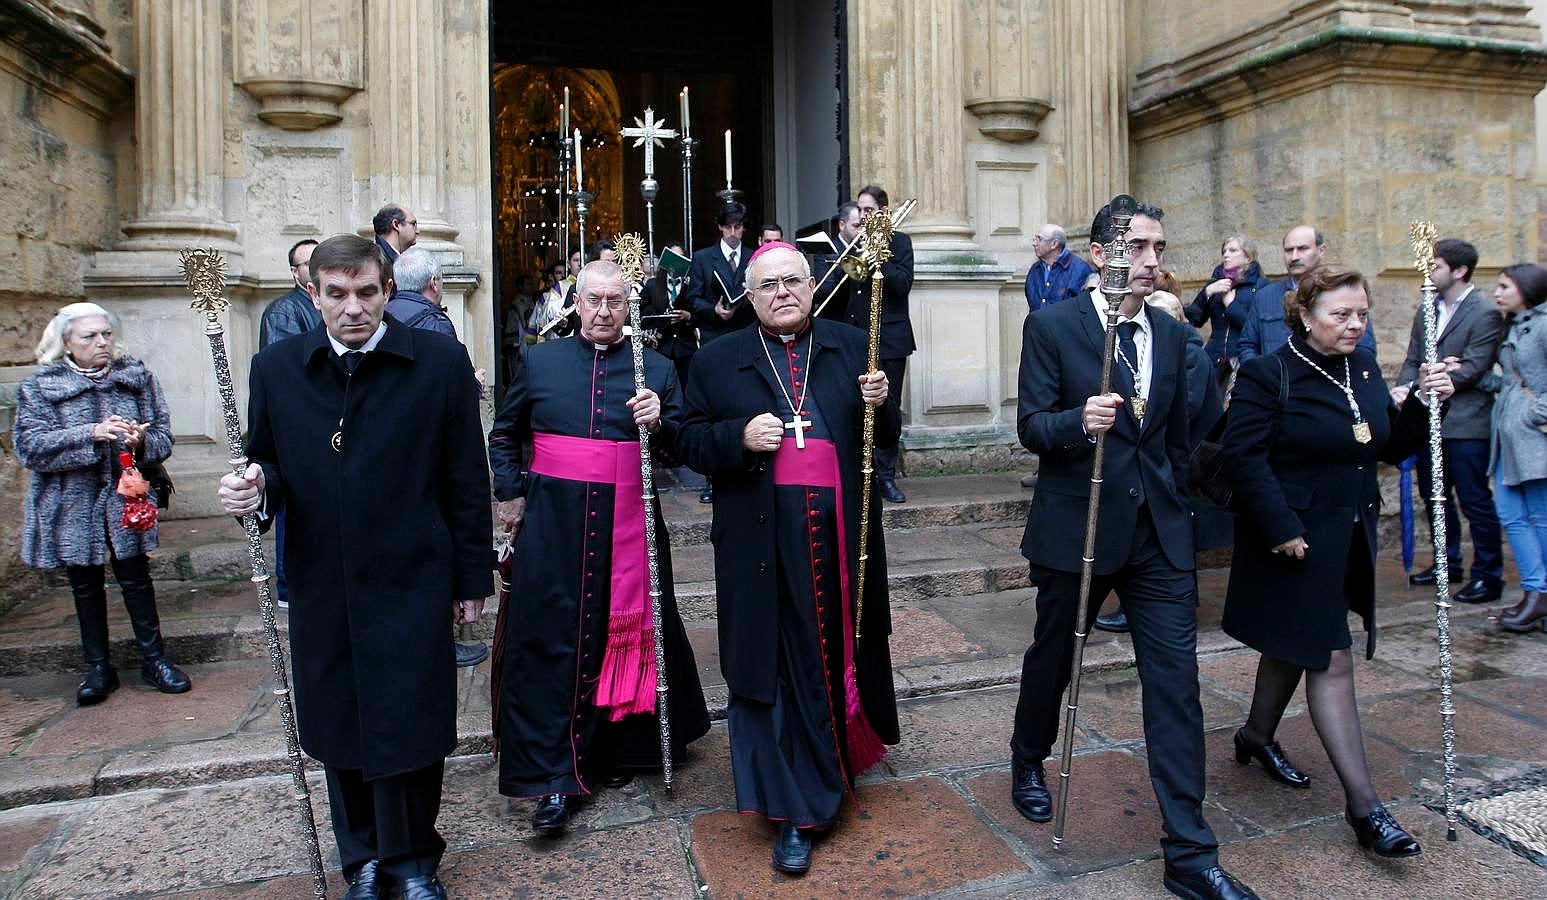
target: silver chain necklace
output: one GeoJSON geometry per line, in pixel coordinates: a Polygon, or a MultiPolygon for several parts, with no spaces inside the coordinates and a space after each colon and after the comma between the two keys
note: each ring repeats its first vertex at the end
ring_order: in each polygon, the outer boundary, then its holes
{"type": "Polygon", "coordinates": [[[1329,373],[1307,357],[1296,345],[1294,341],[1290,339],[1289,344],[1291,350],[1299,359],[1318,373],[1344,393],[1355,420],[1352,429],[1355,440],[1361,444],[1370,443],[1373,437],[1370,426],[1363,418],[1361,409],[1358,405],[1352,388],[1351,373],[1347,356],[1343,356],[1344,370],[1344,379],[1341,383],[1329,373]]]}

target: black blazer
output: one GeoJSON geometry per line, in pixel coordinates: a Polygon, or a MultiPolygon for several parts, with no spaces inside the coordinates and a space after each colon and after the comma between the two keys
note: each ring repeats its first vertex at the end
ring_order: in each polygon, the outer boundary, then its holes
{"type": "MultiPolygon", "coordinates": [[[[917,349],[909,311],[909,298],[914,278],[914,258],[911,240],[905,233],[894,232],[891,243],[892,258],[880,268],[884,277],[881,314],[880,359],[901,359],[910,355],[917,349]]],[[[834,296],[833,304],[845,298],[843,313],[849,323],[868,333],[870,317],[871,285],[868,280],[858,284],[852,280],[840,290],[840,296],[834,296]]],[[[839,272],[823,289],[824,294],[831,289],[831,283],[842,276],[839,272]]]]}
{"type": "MultiPolygon", "coordinates": [[[[691,310],[691,301],[686,280],[682,285],[675,304],[670,304],[666,272],[658,271],[655,276],[645,282],[642,293],[642,315],[663,314],[673,308],[691,310]]],[[[692,358],[698,347],[698,341],[693,322],[674,324],[658,329],[661,337],[657,350],[664,356],[673,359],[692,358]]]]}
{"type": "MultiPolygon", "coordinates": [[[[714,549],[721,668],[731,692],[769,704],[774,701],[778,671],[778,588],[773,574],[777,535],[772,454],[747,452],[741,443],[744,425],[758,414],[783,410],[782,394],[766,364],[759,329],[752,328],[702,347],[690,370],[677,454],[689,467],[714,479],[714,516],[710,534],[714,549]]],[[[827,421],[840,463],[850,567],[859,559],[862,405],[856,378],[866,370],[867,343],[865,335],[844,324],[815,319],[808,388],[827,421]]],[[[858,687],[867,717],[885,743],[897,743],[898,727],[888,646],[891,625],[888,604],[885,545],[881,527],[870,528],[861,641],[856,650],[858,687]]],[[[901,415],[895,400],[876,408],[874,437],[877,448],[895,446],[901,431],[901,415]]]]}
{"type": "Polygon", "coordinates": [[[745,296],[732,307],[734,314],[730,320],[721,319],[714,309],[717,302],[728,299],[721,282],[733,298],[744,291],[745,272],[752,249],[743,246],[738,250],[738,266],[732,271],[722,251],[720,241],[693,254],[688,283],[684,290],[688,293],[687,307],[693,312],[693,324],[697,326],[700,346],[718,337],[744,328],[755,320],[756,316],[749,297],[745,296]]]}
{"type": "MultiPolygon", "coordinates": [[[[1027,315],[1020,366],[1017,431],[1022,444],[1041,458],[1038,481],[1021,546],[1023,556],[1035,565],[1064,572],[1080,572],[1095,444],[1083,433],[1082,412],[1086,400],[1099,392],[1104,333],[1101,320],[1087,292],[1027,315]]],[[[1127,562],[1140,508],[1147,507],[1167,558],[1175,568],[1190,571],[1195,567],[1191,515],[1181,499],[1189,453],[1188,328],[1163,313],[1147,309],[1153,337],[1152,372],[1147,414],[1141,429],[1128,404],[1119,409],[1117,424],[1108,433],[1095,558],[1095,573],[1111,574],[1127,562]]],[[[1113,362],[1112,390],[1127,397],[1133,390],[1132,379],[1120,363],[1113,362]]]]}
{"type": "MultiPolygon", "coordinates": [[[[1491,436],[1494,394],[1477,387],[1483,377],[1492,371],[1504,333],[1502,314],[1495,304],[1477,288],[1455,311],[1437,341],[1438,359],[1454,356],[1461,360],[1461,366],[1450,374],[1457,391],[1446,405],[1443,426],[1443,438],[1488,440],[1491,436]]],[[[1419,367],[1423,360],[1425,341],[1422,300],[1414,315],[1406,357],[1397,377],[1398,384],[1411,384],[1418,376],[1419,367]]]]}

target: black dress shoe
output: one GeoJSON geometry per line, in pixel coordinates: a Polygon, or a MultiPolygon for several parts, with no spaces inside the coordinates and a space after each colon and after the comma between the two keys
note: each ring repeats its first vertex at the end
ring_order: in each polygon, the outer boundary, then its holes
{"type": "Polygon", "coordinates": [[[1258,895],[1219,866],[1217,865],[1197,872],[1185,873],[1166,867],[1163,878],[1163,885],[1173,894],[1191,900],[1257,900],[1258,895]]]}
{"type": "Polygon", "coordinates": [[[896,503],[902,503],[906,502],[906,495],[899,489],[894,480],[887,479],[880,482],[880,489],[882,496],[887,502],[896,503]]]}
{"type": "Polygon", "coordinates": [[[788,823],[781,823],[773,848],[772,864],[775,869],[790,874],[798,875],[805,874],[809,869],[811,861],[811,841],[803,831],[788,823]]]}
{"type": "Polygon", "coordinates": [[[1021,815],[1034,822],[1045,823],[1052,820],[1052,798],[1045,782],[1045,772],[1043,763],[1023,763],[1015,760],[1012,764],[1012,802],[1021,815]]]}
{"type": "Polygon", "coordinates": [[[1094,623],[1095,629],[1113,633],[1128,633],[1130,629],[1128,620],[1125,613],[1120,610],[1118,612],[1108,615],[1102,615],[1097,617],[1094,623]]]}
{"type": "Polygon", "coordinates": [[[1273,741],[1263,745],[1255,744],[1244,736],[1243,730],[1239,730],[1234,734],[1235,759],[1239,764],[1246,765],[1253,759],[1257,760],[1269,774],[1272,779],[1297,788],[1310,788],[1310,779],[1287,759],[1278,743],[1273,741]]]}
{"type": "Polygon", "coordinates": [[[562,833],[569,821],[575,802],[573,798],[563,794],[550,794],[541,798],[533,815],[532,824],[535,831],[544,836],[556,836],[562,833]]]}
{"type": "Polygon", "coordinates": [[[703,504],[708,504],[713,502],[714,495],[712,485],[706,484],[699,494],[699,502],[703,504]]]}
{"type": "Polygon", "coordinates": [[[372,859],[364,863],[349,882],[349,887],[344,896],[344,900],[378,900],[384,893],[381,883],[378,860],[372,859]]]}
{"type": "Polygon", "coordinates": [[[406,879],[400,884],[401,893],[397,895],[402,900],[447,900],[448,896],[446,889],[436,874],[431,874],[406,879]]]}
{"type": "Polygon", "coordinates": [[[1479,578],[1472,581],[1454,595],[1454,599],[1458,602],[1470,604],[1491,603],[1499,600],[1502,595],[1502,583],[1486,579],[1479,578]]]}
{"type": "Polygon", "coordinates": [[[468,668],[477,666],[489,656],[489,650],[487,644],[483,642],[454,642],[455,664],[457,668],[468,668]]]}
{"type": "Polygon", "coordinates": [[[99,703],[120,686],[119,678],[112,664],[104,662],[91,665],[85,674],[77,690],[77,702],[81,707],[99,703]]]}
{"type": "Polygon", "coordinates": [[[1356,817],[1345,810],[1345,818],[1353,829],[1360,846],[1374,851],[1377,855],[1390,858],[1405,858],[1421,855],[1421,846],[1410,834],[1400,827],[1384,807],[1377,805],[1367,817],[1356,817]]]}
{"type": "MultiPolygon", "coordinates": [[[[1408,579],[1411,586],[1427,586],[1436,584],[1436,576],[1435,567],[1431,566],[1425,569],[1411,574],[1408,579]]],[[[1464,567],[1460,565],[1449,565],[1448,570],[1448,579],[1451,584],[1462,584],[1465,580],[1464,567]]]]}
{"type": "Polygon", "coordinates": [[[191,689],[191,681],[184,673],[163,657],[146,660],[142,663],[142,678],[145,683],[164,693],[177,694],[186,692],[191,689]]]}

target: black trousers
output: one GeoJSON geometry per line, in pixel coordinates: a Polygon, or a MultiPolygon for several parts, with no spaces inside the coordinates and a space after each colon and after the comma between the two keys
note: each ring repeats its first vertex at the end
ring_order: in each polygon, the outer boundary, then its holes
{"type": "MultiPolygon", "coordinates": [[[[892,359],[880,359],[880,368],[888,377],[889,397],[900,405],[907,362],[907,357],[892,359]]],[[[896,446],[883,448],[878,446],[874,451],[877,473],[882,480],[892,481],[896,479],[896,465],[900,449],[896,446]]]]}
{"type": "MultiPolygon", "coordinates": [[[[1500,583],[1503,579],[1502,532],[1490,486],[1490,442],[1482,439],[1446,439],[1441,442],[1444,467],[1444,504],[1447,538],[1445,550],[1452,573],[1463,571],[1460,519],[1458,515],[1457,501],[1469,524],[1473,541],[1474,555],[1470,578],[1500,583]]],[[[1433,512],[1430,454],[1426,450],[1417,454],[1418,482],[1432,532],[1433,512]]]]}
{"type": "MultiPolygon", "coordinates": [[[[1163,848],[1167,864],[1180,871],[1197,871],[1217,864],[1217,839],[1202,815],[1205,786],[1205,753],[1196,656],[1196,578],[1193,572],[1176,569],[1166,559],[1147,510],[1141,509],[1130,560],[1114,573],[1093,578],[1086,629],[1098,614],[1102,599],[1115,590],[1128,617],[1142,691],[1142,711],[1149,771],[1164,824],[1163,848]]],[[[1038,763],[1050,755],[1065,707],[1061,701],[1069,680],[1080,575],[1032,566],[1031,579],[1038,589],[1034,640],[1025,654],[1011,750],[1018,761],[1038,763]]]]}
{"type": "MultiPolygon", "coordinates": [[[[113,555],[109,544],[110,563],[123,596],[143,661],[149,661],[162,657],[164,652],[154,591],[146,555],[142,554],[122,560],[113,555]]],[[[109,643],[104,566],[99,565],[66,567],[81,631],[83,658],[88,666],[109,662],[109,643]]]]}
{"type": "Polygon", "coordinates": [[[399,880],[435,873],[446,845],[434,826],[441,802],[444,761],[422,769],[368,781],[360,770],[325,767],[333,829],[345,878],[352,878],[363,864],[373,858],[379,860],[379,870],[399,880]]]}

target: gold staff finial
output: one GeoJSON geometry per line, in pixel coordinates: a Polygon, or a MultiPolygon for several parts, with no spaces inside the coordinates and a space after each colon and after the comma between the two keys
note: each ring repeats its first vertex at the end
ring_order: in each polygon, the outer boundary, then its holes
{"type": "Polygon", "coordinates": [[[1428,275],[1431,269],[1431,261],[1434,255],[1434,249],[1438,236],[1436,226],[1429,220],[1415,220],[1410,225],[1410,241],[1414,258],[1414,266],[1421,274],[1428,275]]]}
{"type": "Polygon", "coordinates": [[[858,255],[865,268],[873,272],[891,259],[890,244],[895,226],[889,209],[878,209],[865,219],[861,226],[864,237],[858,255]]]}
{"type": "Polygon", "coordinates": [[[223,296],[225,273],[225,260],[221,252],[212,248],[185,248],[180,251],[181,266],[189,291],[194,296],[190,306],[213,320],[228,307],[229,303],[223,296]]]}
{"type": "Polygon", "coordinates": [[[643,281],[645,264],[646,251],[643,239],[636,233],[619,233],[614,238],[615,250],[618,257],[617,263],[624,275],[628,285],[637,286],[643,281]]]}

